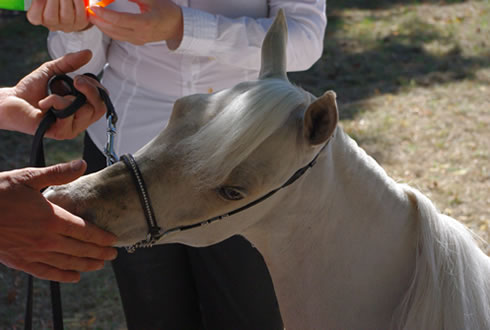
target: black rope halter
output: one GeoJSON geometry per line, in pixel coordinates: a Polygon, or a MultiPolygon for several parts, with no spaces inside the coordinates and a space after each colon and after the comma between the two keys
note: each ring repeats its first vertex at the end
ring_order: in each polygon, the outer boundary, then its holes
{"type": "Polygon", "coordinates": [[[145,239],[125,248],[130,254],[138,248],[152,247],[159,239],[166,235],[174,232],[178,232],[190,230],[199,227],[224,219],[248,209],[264,201],[272,196],[280,190],[292,184],[307,172],[311,168],[316,164],[317,159],[328,143],[328,141],[309,163],[295,172],[284,184],[253,201],[243,206],[226,213],[189,225],[179,226],[169,229],[163,231],[157,224],[147,189],[143,177],[133,156],[129,154],[124,155],[120,157],[130,171],[133,180],[138,189],[138,192],[145,216],[149,229],[148,235],[145,239]]]}

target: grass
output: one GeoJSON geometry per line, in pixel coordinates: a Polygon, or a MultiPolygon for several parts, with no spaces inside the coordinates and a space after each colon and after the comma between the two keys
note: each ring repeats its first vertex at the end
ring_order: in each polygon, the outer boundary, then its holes
{"type": "MultiPolygon", "coordinates": [[[[408,183],[418,188],[430,197],[442,211],[462,221],[488,242],[490,233],[490,59],[490,1],[383,1],[329,1],[329,20],[322,59],[307,72],[290,74],[291,80],[318,95],[329,89],[336,90],[343,128],[398,181],[408,183]]],[[[103,271],[85,274],[79,284],[62,286],[65,321],[68,329],[114,329],[125,328],[116,287],[111,270],[107,266],[103,271]]],[[[2,20],[0,15],[0,86],[13,84],[47,58],[45,47],[46,29],[31,27],[20,15],[2,20]]],[[[24,300],[24,278],[19,272],[0,267],[0,329],[16,329],[22,327],[24,300]]],[[[22,134],[0,131],[0,170],[26,166],[31,138],[22,134]]],[[[47,143],[48,161],[52,163],[80,156],[81,140],[47,143]]],[[[36,316],[36,329],[50,329],[49,301],[46,284],[36,281],[38,293],[35,304],[36,316]]]]}

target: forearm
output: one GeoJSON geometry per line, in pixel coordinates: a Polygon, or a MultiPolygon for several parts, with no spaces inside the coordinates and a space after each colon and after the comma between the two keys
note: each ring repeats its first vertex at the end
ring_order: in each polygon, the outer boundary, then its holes
{"type": "Polygon", "coordinates": [[[176,52],[200,56],[214,57],[221,62],[248,69],[258,70],[260,66],[261,46],[263,39],[279,8],[284,8],[286,14],[288,27],[287,71],[298,71],[307,69],[322,55],[324,31],[326,26],[325,1],[299,1],[295,2],[281,1],[270,1],[270,17],[258,18],[245,17],[231,18],[211,14],[191,8],[183,8],[184,20],[184,36],[176,52]]]}

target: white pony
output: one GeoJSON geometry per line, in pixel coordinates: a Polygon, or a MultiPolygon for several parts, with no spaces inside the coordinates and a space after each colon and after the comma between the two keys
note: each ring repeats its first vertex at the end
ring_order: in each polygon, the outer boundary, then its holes
{"type": "MultiPolygon", "coordinates": [[[[194,224],[240,208],[259,199],[287,182],[297,170],[304,167],[306,171],[302,176],[270,197],[247,209],[210,224],[187,230],[169,231],[157,243],[179,242],[195,246],[205,246],[219,242],[235,234],[241,234],[254,244],[263,255],[271,273],[285,326],[289,329],[481,329],[490,330],[490,259],[476,245],[470,232],[457,221],[438,212],[430,200],[414,189],[397,183],[385,174],[383,169],[339,128],[335,95],[331,90],[318,98],[290,84],[286,77],[285,58],[287,31],[284,15],[281,11],[263,42],[260,78],[214,94],[189,96],[176,101],[169,125],[158,136],[134,156],[148,188],[159,227],[164,231],[194,224]]],[[[131,245],[145,238],[148,230],[135,186],[125,165],[120,162],[97,173],[83,177],[70,184],[53,188],[46,194],[50,199],[119,236],[119,246],[131,245]]]]}

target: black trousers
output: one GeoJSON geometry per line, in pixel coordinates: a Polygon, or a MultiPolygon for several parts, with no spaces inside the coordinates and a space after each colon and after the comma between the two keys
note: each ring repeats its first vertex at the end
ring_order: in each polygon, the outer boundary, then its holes
{"type": "MultiPolygon", "coordinates": [[[[186,330],[199,329],[253,330],[284,329],[270,276],[260,253],[246,240],[240,236],[235,236],[218,244],[204,248],[194,248],[179,244],[158,245],[148,249],[138,249],[130,255],[123,249],[119,249],[119,254],[112,264],[119,289],[128,328],[137,330],[154,329],[186,330]]],[[[105,158],[86,133],[85,137],[83,157],[88,163],[87,174],[105,168],[105,158]]]]}

